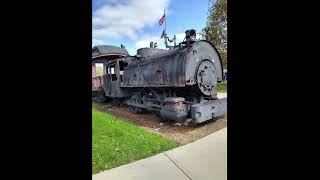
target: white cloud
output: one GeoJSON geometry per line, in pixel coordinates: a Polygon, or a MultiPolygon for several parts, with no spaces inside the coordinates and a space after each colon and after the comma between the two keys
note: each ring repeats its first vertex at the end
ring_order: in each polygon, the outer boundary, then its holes
{"type": "Polygon", "coordinates": [[[165,47],[163,41],[164,40],[159,38],[161,37],[154,36],[150,37],[151,36],[143,36],[143,37],[139,39],[136,43],[136,45],[135,43],[137,49],[146,47],[150,47],[150,42],[153,41],[153,43],[157,43],[158,47],[159,48],[163,48],[165,47]]]}
{"type": "Polygon", "coordinates": [[[185,37],[185,33],[179,33],[177,34],[176,35],[176,42],[178,43],[183,41],[185,37]]]}
{"type": "Polygon", "coordinates": [[[158,24],[158,20],[163,16],[163,10],[167,8],[169,4],[169,0],[134,0],[118,1],[118,3],[113,3],[117,1],[113,0],[111,1],[105,1],[106,4],[102,6],[93,12],[93,39],[121,38],[125,37],[135,40],[138,38],[137,33],[145,27],[151,27],[158,24]]]}
{"type": "Polygon", "coordinates": [[[92,47],[96,46],[97,45],[101,45],[108,44],[104,41],[99,39],[92,39],[92,47]]]}

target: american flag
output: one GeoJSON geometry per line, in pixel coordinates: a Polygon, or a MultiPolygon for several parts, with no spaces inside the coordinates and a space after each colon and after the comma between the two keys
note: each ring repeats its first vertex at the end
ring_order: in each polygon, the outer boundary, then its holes
{"type": "Polygon", "coordinates": [[[165,13],[159,21],[159,25],[161,26],[165,21],[165,13]]]}

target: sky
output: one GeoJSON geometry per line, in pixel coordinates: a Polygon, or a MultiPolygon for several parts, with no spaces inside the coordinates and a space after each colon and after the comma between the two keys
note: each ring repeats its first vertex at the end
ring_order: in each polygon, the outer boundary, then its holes
{"type": "Polygon", "coordinates": [[[166,19],[166,30],[170,40],[175,34],[177,39],[177,43],[182,42],[185,36],[185,31],[189,29],[195,29],[198,34],[205,26],[207,20],[208,6],[208,0],[93,0],[92,8],[93,8],[92,23],[92,47],[96,45],[109,45],[120,46],[122,43],[126,48],[130,55],[135,55],[138,48],[149,47],[150,41],[157,42],[159,48],[165,49],[164,41],[160,38],[165,25],[159,26],[159,20],[163,15],[165,9],[166,19]]]}

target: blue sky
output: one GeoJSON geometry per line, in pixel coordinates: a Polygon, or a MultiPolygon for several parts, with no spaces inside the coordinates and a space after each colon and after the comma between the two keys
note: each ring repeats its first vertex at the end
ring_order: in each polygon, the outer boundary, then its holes
{"type": "Polygon", "coordinates": [[[167,34],[171,39],[175,33],[177,37],[177,43],[182,41],[185,30],[193,28],[199,33],[204,27],[207,20],[208,4],[208,0],[93,0],[93,17],[92,34],[93,32],[92,46],[105,44],[119,46],[121,44],[125,45],[130,55],[135,55],[137,48],[148,47],[150,41],[157,42],[159,48],[164,48],[163,39],[160,39],[160,37],[165,25],[159,26],[158,21],[162,17],[164,8],[166,10],[167,30],[167,34]]]}

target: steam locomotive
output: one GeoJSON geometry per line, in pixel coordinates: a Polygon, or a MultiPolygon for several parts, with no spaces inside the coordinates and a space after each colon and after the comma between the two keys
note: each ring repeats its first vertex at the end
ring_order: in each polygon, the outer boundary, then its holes
{"type": "Polygon", "coordinates": [[[169,50],[155,48],[154,46],[138,49],[136,56],[130,56],[125,48],[105,45],[101,46],[97,46],[92,49],[93,86],[92,90],[94,98],[101,102],[111,99],[118,104],[127,104],[133,112],[138,113],[145,111],[151,111],[163,119],[179,122],[184,122],[187,118],[191,118],[194,125],[225,114],[227,107],[227,98],[217,99],[216,87],[217,83],[224,81],[224,74],[223,65],[218,51],[210,42],[203,40],[196,40],[196,35],[195,30],[191,29],[186,31],[185,40],[177,45],[170,47],[169,50]],[[104,71],[102,76],[95,76],[95,63],[102,63],[104,71]]]}

